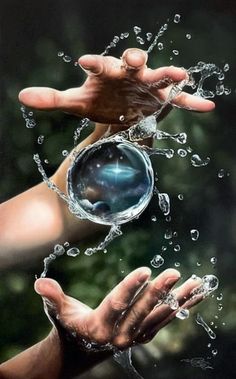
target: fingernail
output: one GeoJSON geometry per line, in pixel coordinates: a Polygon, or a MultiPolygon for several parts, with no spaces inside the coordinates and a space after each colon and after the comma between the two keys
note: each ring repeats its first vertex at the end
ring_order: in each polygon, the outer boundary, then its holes
{"type": "Polygon", "coordinates": [[[42,295],[42,286],[41,279],[37,279],[35,282],[34,286],[36,293],[38,293],[41,297],[42,295]]]}
{"type": "Polygon", "coordinates": [[[174,285],[180,278],[180,274],[179,276],[170,277],[165,281],[165,285],[166,287],[170,287],[174,285]]]}
{"type": "Polygon", "coordinates": [[[146,271],[141,273],[139,277],[138,276],[138,281],[139,283],[143,283],[150,278],[151,274],[151,270],[150,269],[146,271]]]}

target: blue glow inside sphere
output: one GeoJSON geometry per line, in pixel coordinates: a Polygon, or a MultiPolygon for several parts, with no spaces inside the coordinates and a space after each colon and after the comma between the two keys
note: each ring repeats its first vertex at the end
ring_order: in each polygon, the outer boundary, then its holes
{"type": "Polygon", "coordinates": [[[67,186],[69,198],[72,203],[77,210],[78,215],[97,223],[109,225],[125,223],[138,216],[147,206],[152,196],[154,180],[153,169],[148,155],[142,150],[131,143],[119,138],[115,139],[101,141],[82,150],[76,157],[68,171],[67,186]]]}

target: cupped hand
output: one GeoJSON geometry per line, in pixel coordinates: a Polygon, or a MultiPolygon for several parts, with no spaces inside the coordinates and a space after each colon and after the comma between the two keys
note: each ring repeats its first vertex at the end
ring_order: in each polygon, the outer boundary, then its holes
{"type": "MultiPolygon", "coordinates": [[[[146,52],[140,49],[133,48],[125,50],[120,60],[111,56],[91,55],[84,55],[78,61],[80,65],[87,75],[87,78],[81,87],[73,88],[63,91],[59,91],[55,89],[43,87],[33,87],[22,90],[19,95],[20,102],[27,106],[37,109],[46,110],[60,110],[83,117],[87,117],[92,120],[100,123],[117,124],[129,124],[153,113],[159,110],[163,103],[167,98],[171,87],[174,83],[178,83],[187,78],[187,73],[184,69],[172,66],[151,69],[146,66],[148,56],[146,52]]],[[[180,92],[182,93],[173,99],[172,104],[182,108],[203,112],[212,110],[214,107],[214,102],[195,96],[191,95],[185,92],[180,92]]]]}
{"type": "Polygon", "coordinates": [[[35,289],[37,293],[41,295],[44,301],[45,310],[50,320],[63,331],[66,335],[71,335],[79,345],[90,344],[103,347],[105,345],[115,347],[121,350],[125,349],[137,343],[145,343],[149,341],[155,336],[158,331],[175,318],[177,311],[176,307],[170,307],[165,300],[168,293],[173,295],[174,302],[178,301],[179,307],[187,309],[191,307],[200,301],[203,297],[197,296],[192,297],[192,291],[201,284],[201,280],[190,278],[180,286],[173,290],[173,286],[176,284],[180,277],[179,272],[173,269],[168,269],[163,272],[154,279],[150,280],[151,270],[144,267],[135,270],[127,276],[110,292],[96,309],[92,309],[74,298],[65,295],[59,284],[54,280],[46,278],[42,279],[38,279],[35,283],[35,289]]]}

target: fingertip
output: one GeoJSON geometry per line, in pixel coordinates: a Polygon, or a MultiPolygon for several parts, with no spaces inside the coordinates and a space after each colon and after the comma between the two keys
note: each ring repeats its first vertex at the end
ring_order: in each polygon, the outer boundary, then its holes
{"type": "Polygon", "coordinates": [[[177,280],[181,278],[181,273],[177,270],[173,268],[169,268],[167,269],[162,273],[164,274],[171,277],[176,277],[177,280]]]}
{"type": "Polygon", "coordinates": [[[40,278],[35,281],[34,286],[35,291],[41,296],[46,297],[54,297],[56,293],[57,294],[63,294],[63,292],[59,284],[55,280],[48,278],[40,278]]]}
{"type": "Polygon", "coordinates": [[[135,48],[131,48],[126,50],[125,50],[122,56],[122,59],[125,63],[127,67],[128,68],[137,70],[138,69],[142,68],[147,62],[148,57],[147,53],[143,50],[135,48]]]}
{"type": "Polygon", "coordinates": [[[88,54],[86,55],[84,55],[78,59],[78,62],[82,69],[89,71],[94,74],[100,74],[103,70],[103,66],[100,58],[102,57],[94,55],[88,54]]]}

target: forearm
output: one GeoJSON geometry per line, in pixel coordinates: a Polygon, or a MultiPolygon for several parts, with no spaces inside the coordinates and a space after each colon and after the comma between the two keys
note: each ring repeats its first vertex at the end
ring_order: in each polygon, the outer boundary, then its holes
{"type": "Polygon", "coordinates": [[[60,338],[56,329],[54,328],[47,338],[26,350],[10,360],[5,362],[0,365],[0,379],[71,379],[80,374],[88,370],[111,355],[110,351],[93,352],[82,350],[76,342],[65,340],[65,337],[60,338]]]}

